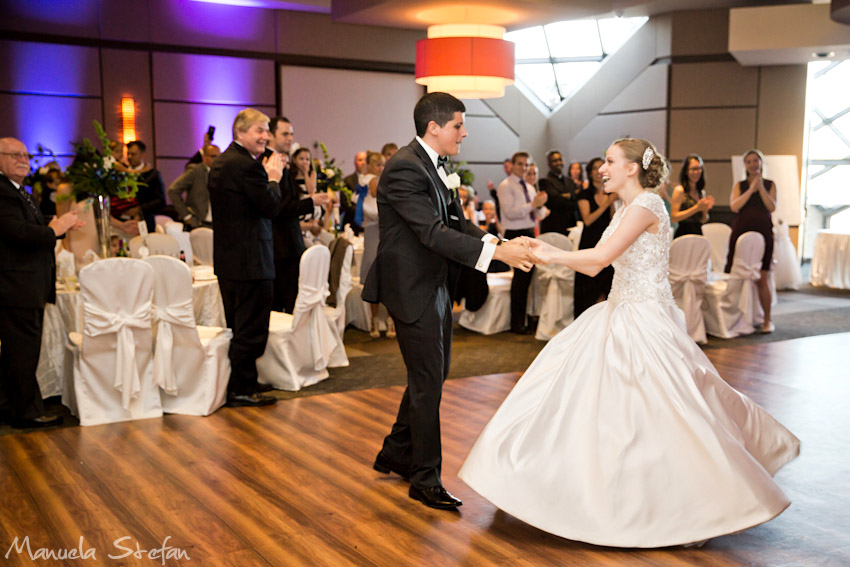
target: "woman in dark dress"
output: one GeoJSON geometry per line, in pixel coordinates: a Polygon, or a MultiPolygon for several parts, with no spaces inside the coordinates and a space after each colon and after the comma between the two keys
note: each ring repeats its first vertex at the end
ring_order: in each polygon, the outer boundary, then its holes
{"type": "Polygon", "coordinates": [[[704,165],[702,159],[699,155],[693,154],[685,158],[680,173],[680,185],[675,188],[671,200],[670,222],[678,223],[674,238],[690,234],[702,235],[702,224],[708,221],[708,210],[714,206],[714,198],[706,196],[705,189],[704,165]]]}
{"type": "Polygon", "coordinates": [[[733,187],[730,202],[730,209],[737,214],[733,220],[725,272],[730,272],[734,256],[736,241],[743,233],[750,231],[759,232],[765,239],[765,248],[761,268],[761,276],[757,283],[760,302],[764,312],[764,322],[760,332],[765,333],[773,332],[775,328],[771,320],[771,294],[769,286],[769,272],[772,262],[774,241],[771,214],[776,208],[777,190],[774,181],[762,177],[764,158],[760,150],[754,149],[744,154],[744,163],[746,171],[746,179],[736,183],[733,187]]]}
{"type": "MultiPolygon", "coordinates": [[[[580,216],[584,224],[580,238],[579,249],[593,248],[599,241],[613,214],[613,204],[617,197],[616,193],[604,193],[602,176],[598,171],[604,160],[598,157],[590,160],[587,164],[586,169],[589,182],[588,187],[580,192],[577,199],[580,216]]],[[[575,276],[574,299],[574,314],[576,318],[587,309],[600,301],[607,299],[612,283],[614,271],[613,266],[608,266],[596,275],[592,277],[576,272],[575,276]]]]}

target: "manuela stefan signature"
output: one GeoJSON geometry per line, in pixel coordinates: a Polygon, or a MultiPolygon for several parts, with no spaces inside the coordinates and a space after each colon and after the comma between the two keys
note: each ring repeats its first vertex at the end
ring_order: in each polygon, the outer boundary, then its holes
{"type": "MultiPolygon", "coordinates": [[[[45,547],[32,549],[28,535],[21,540],[17,535],[3,558],[8,559],[11,554],[28,555],[31,560],[63,560],[70,559],[97,560],[97,549],[93,547],[87,547],[82,535],[79,539],[79,545],[75,548],[49,548],[45,547]]],[[[160,561],[162,565],[166,565],[166,560],[191,560],[186,550],[168,545],[171,536],[165,537],[160,548],[145,549],[130,536],[125,536],[112,541],[114,552],[106,555],[110,559],[121,559],[131,557],[138,559],[146,558],[160,561]]]]}

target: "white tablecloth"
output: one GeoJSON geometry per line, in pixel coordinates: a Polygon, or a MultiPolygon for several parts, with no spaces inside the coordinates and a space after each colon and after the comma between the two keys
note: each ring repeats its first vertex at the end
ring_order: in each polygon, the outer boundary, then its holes
{"type": "MultiPolygon", "coordinates": [[[[69,361],[65,348],[68,333],[75,332],[82,333],[84,321],[82,296],[79,290],[58,290],[55,304],[47,304],[45,308],[41,349],[36,375],[43,398],[61,395],[64,377],[70,374],[69,361]]],[[[217,279],[197,281],[193,284],[193,302],[195,318],[197,325],[226,327],[222,301],[217,279]]]]}
{"type": "Polygon", "coordinates": [[[811,267],[811,285],[842,289],[850,289],[850,233],[841,232],[830,230],[820,230],[816,237],[811,267]]]}

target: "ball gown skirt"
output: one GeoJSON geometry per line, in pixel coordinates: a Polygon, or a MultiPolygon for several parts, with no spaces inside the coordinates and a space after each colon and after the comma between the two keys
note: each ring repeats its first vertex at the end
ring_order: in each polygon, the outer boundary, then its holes
{"type": "Polygon", "coordinates": [[[514,388],[476,442],[458,476],[471,487],[504,511],[544,531],[569,539],[605,546],[650,548],[692,543],[754,527],[779,515],[790,503],[771,476],[799,453],[799,440],[762,408],[727,384],[685,330],[684,314],[674,305],[653,301],[616,303],[609,301],[595,305],[548,343],[514,388]]]}

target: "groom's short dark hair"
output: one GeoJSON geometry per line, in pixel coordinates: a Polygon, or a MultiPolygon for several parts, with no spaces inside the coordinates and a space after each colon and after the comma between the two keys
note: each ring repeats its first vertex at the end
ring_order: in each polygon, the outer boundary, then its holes
{"type": "Polygon", "coordinates": [[[435,92],[424,95],[417,103],[414,110],[414,121],[417,135],[421,137],[425,135],[429,122],[433,121],[442,127],[453,118],[456,111],[462,113],[466,111],[464,104],[457,98],[447,93],[441,92],[435,92]]]}

